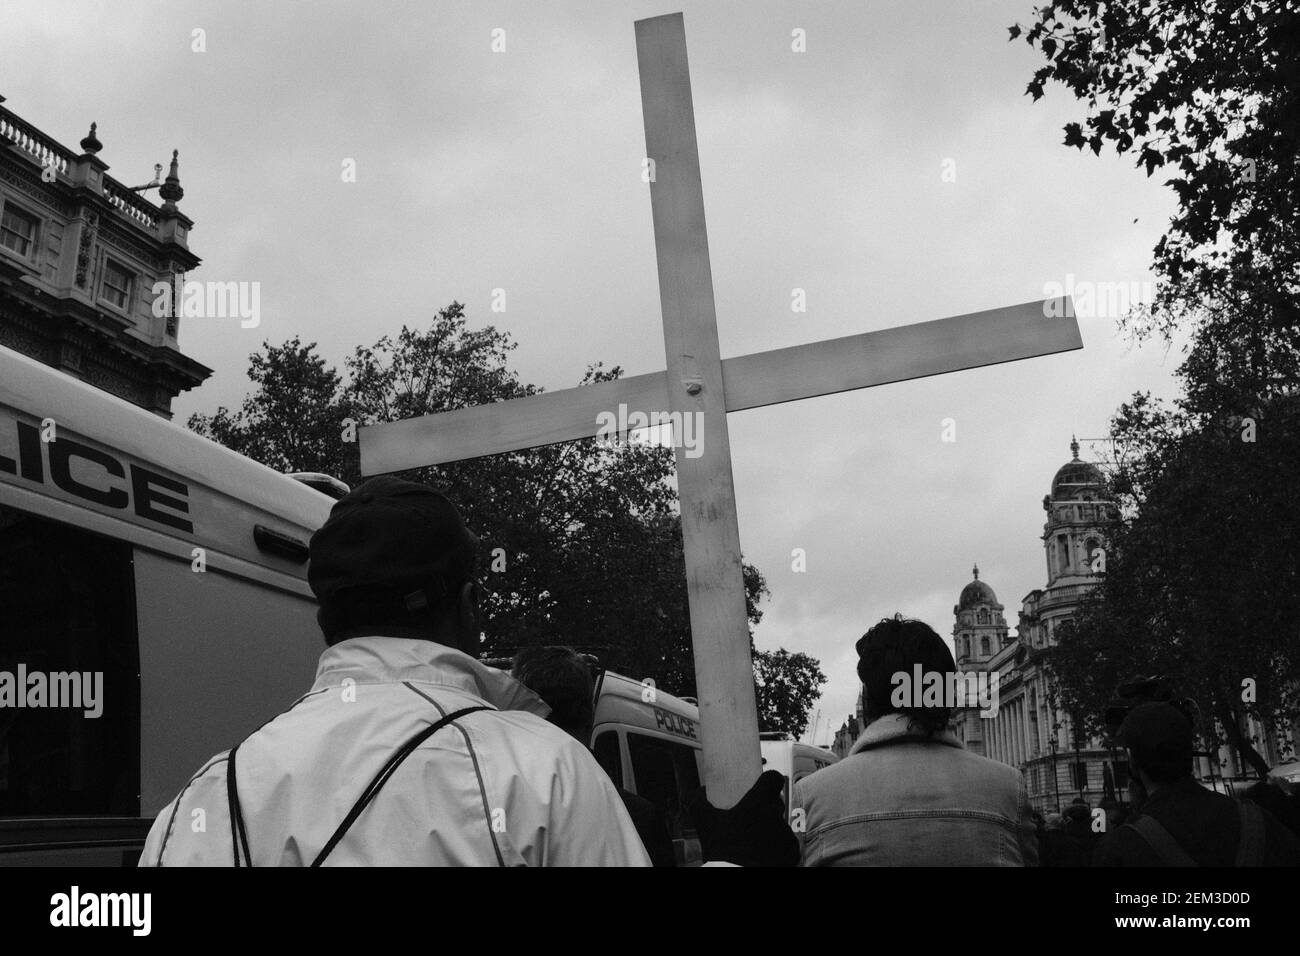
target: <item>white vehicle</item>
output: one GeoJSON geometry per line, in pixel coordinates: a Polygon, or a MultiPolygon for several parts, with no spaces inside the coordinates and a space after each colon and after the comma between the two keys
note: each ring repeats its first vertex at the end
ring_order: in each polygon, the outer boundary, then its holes
{"type": "Polygon", "coordinates": [[[593,753],[617,785],[653,802],[663,813],[679,866],[699,864],[702,858],[698,834],[684,806],[688,796],[700,786],[700,762],[702,750],[698,707],[692,701],[672,696],[647,684],[604,670],[597,684],[592,746],[593,753]]]}
{"type": "MultiPolygon", "coordinates": [[[[594,723],[589,747],[616,786],[651,801],[664,816],[678,866],[700,865],[703,859],[697,831],[685,808],[689,796],[701,786],[701,750],[699,710],[692,700],[667,694],[648,681],[640,682],[605,669],[591,655],[582,655],[594,672],[594,723]]],[[[509,671],[511,658],[488,658],[482,663],[509,671]]]]}
{"type": "Polygon", "coordinates": [[[765,733],[760,735],[760,743],[764,771],[774,769],[780,771],[786,778],[784,797],[788,813],[792,816],[791,797],[793,785],[818,770],[838,762],[840,758],[830,750],[790,740],[782,733],[765,733]]]}
{"type": "Polygon", "coordinates": [[[152,819],[206,760],[252,732],[310,686],[323,644],[306,578],[307,541],[329,514],[331,497],[50,367],[0,346],[0,864],[135,864],[152,819]]]}

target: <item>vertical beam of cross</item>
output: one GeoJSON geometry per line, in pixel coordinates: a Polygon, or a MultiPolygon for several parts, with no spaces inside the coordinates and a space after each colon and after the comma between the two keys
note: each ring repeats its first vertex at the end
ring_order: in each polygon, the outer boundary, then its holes
{"type": "Polygon", "coordinates": [[[675,14],[635,22],[647,158],[652,161],[651,200],[666,353],[669,412],[695,416],[702,454],[687,458],[682,442],[674,442],[697,691],[701,716],[704,784],[714,805],[732,807],[761,772],[756,703],[721,365],[683,17],[675,14]]]}

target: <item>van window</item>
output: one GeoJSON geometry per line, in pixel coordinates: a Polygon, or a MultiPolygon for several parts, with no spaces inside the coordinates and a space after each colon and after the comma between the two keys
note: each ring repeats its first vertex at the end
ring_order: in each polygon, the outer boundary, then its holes
{"type": "Polygon", "coordinates": [[[0,505],[0,817],[139,815],[140,696],[131,546],[0,505]]]}
{"type": "Polygon", "coordinates": [[[700,786],[695,750],[689,746],[629,731],[627,737],[637,794],[656,804],[663,812],[672,840],[696,838],[696,830],[685,809],[686,798],[700,786]]]}
{"type": "Polygon", "coordinates": [[[592,749],[597,760],[617,787],[623,788],[623,781],[622,764],[617,731],[603,731],[596,739],[592,749]]]}

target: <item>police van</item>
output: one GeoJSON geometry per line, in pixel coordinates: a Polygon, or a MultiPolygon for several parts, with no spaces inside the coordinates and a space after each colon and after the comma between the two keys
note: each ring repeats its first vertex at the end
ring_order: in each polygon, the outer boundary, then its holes
{"type": "Polygon", "coordinates": [[[12,350],[0,347],[0,864],[135,864],[152,820],[202,762],[249,734],[311,684],[323,645],[306,576],[309,537],[328,515],[333,497],[12,350]]]}
{"type": "Polygon", "coordinates": [[[759,738],[764,770],[779,770],[786,778],[784,797],[791,824],[795,808],[791,806],[791,795],[795,784],[818,770],[838,762],[840,758],[830,750],[792,740],[786,735],[779,733],[762,733],[759,738]]]}
{"type": "Polygon", "coordinates": [[[698,834],[685,808],[687,799],[701,784],[700,764],[702,748],[698,707],[690,700],[663,693],[648,681],[640,682],[605,670],[597,682],[592,741],[592,752],[617,785],[653,802],[663,813],[679,866],[703,862],[698,834]]]}
{"type": "MultiPolygon", "coordinates": [[[[678,866],[697,865],[703,861],[698,833],[686,809],[690,795],[702,785],[702,748],[698,707],[692,699],[666,694],[649,680],[639,682],[603,668],[593,655],[581,654],[594,676],[594,715],[592,735],[589,744],[597,760],[617,786],[653,802],[664,816],[678,866]]],[[[510,657],[488,657],[480,662],[509,672],[513,663],[510,657]]]]}

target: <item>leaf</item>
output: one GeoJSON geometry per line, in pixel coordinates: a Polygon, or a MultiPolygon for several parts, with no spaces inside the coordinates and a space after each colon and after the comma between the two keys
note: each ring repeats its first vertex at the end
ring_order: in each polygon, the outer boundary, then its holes
{"type": "Polygon", "coordinates": [[[1010,36],[1009,37],[1009,42],[1013,41],[1021,35],[1022,31],[1021,26],[1017,24],[1008,28],[1010,36]]]}
{"type": "Polygon", "coordinates": [[[1148,177],[1150,177],[1156,168],[1164,164],[1164,159],[1160,153],[1149,146],[1144,146],[1141,151],[1138,161],[1138,165],[1145,166],[1148,177]]]}

